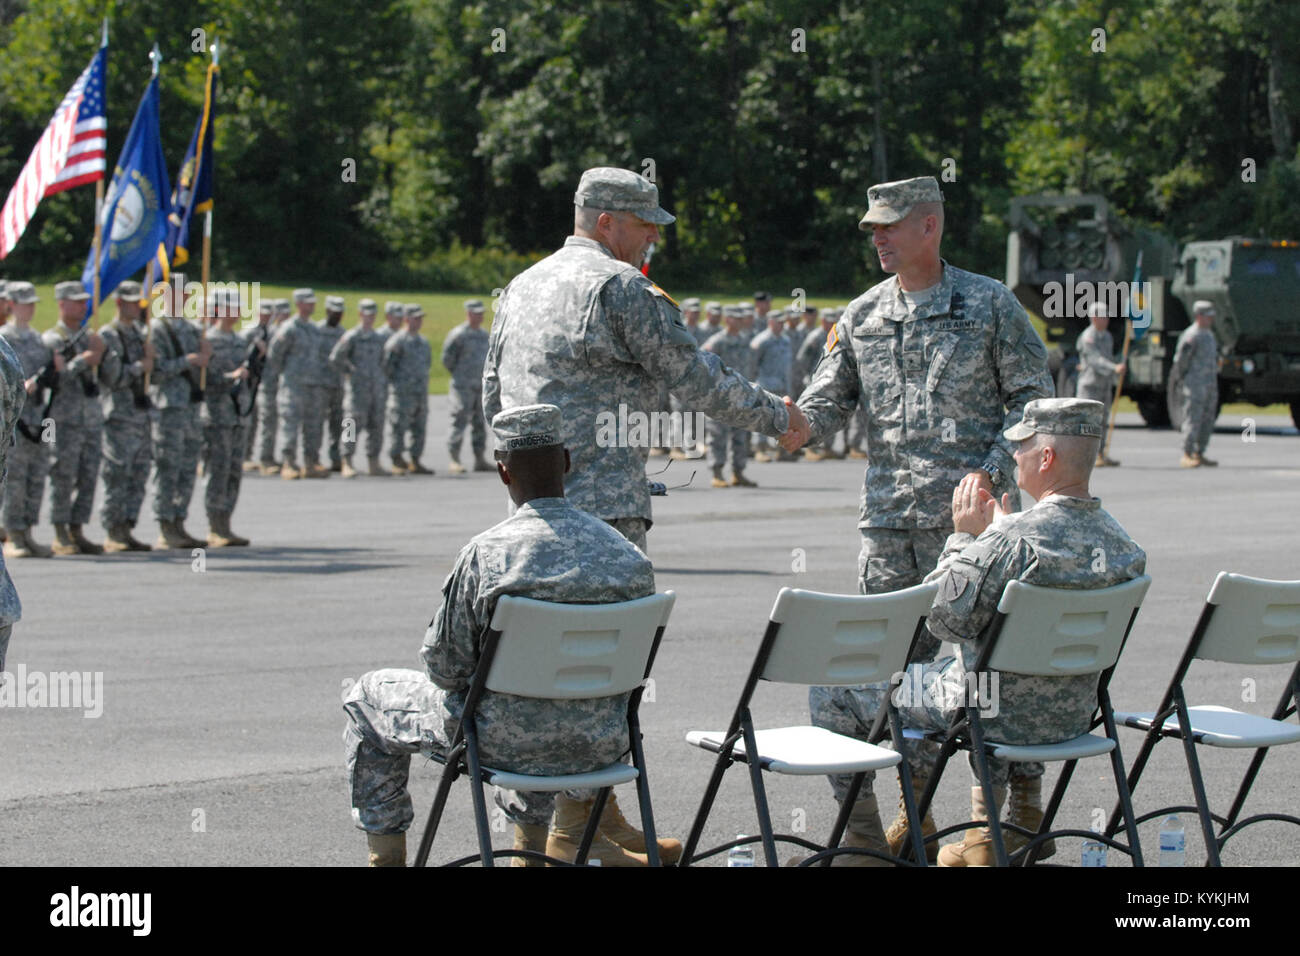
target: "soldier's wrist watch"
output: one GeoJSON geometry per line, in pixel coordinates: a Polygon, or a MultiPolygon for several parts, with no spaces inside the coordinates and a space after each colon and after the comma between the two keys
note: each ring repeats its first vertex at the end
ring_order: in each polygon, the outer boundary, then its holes
{"type": "Polygon", "coordinates": [[[995,485],[999,482],[1002,476],[1002,471],[996,464],[986,463],[981,467],[990,477],[991,483],[995,485]]]}

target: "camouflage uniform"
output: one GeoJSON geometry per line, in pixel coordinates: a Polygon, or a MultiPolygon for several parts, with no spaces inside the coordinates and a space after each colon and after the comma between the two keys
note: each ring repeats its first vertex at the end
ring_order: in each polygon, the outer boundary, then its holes
{"type": "Polygon", "coordinates": [[[314,383],[322,377],[317,369],[319,341],[315,326],[310,320],[295,316],[276,332],[267,356],[267,365],[278,377],[277,405],[280,433],[280,448],[283,462],[292,467],[297,463],[299,439],[301,433],[303,460],[306,465],[318,465],[326,398],[323,387],[314,383]]]}
{"type": "Polygon", "coordinates": [[[1090,325],[1077,337],[1076,346],[1079,357],[1079,374],[1076,390],[1077,397],[1101,402],[1105,407],[1104,415],[1108,416],[1115,389],[1118,365],[1114,358],[1113,338],[1108,330],[1099,331],[1090,325]]]}
{"type": "Polygon", "coordinates": [[[202,438],[199,419],[201,399],[196,400],[192,393],[200,379],[200,370],[191,367],[185,355],[199,352],[201,335],[198,325],[182,318],[171,317],[152,321],[150,337],[157,354],[150,379],[154,403],[159,410],[154,424],[153,437],[156,487],[154,501],[155,517],[160,521],[182,521],[186,518],[194,485],[202,438]],[[176,338],[176,346],[168,332],[168,327],[176,338]]]}
{"type": "MultiPolygon", "coordinates": [[[[27,377],[23,362],[9,345],[10,336],[0,336],[0,483],[5,481],[10,450],[16,441],[24,441],[16,427],[26,401],[24,382],[27,377]]],[[[5,671],[5,661],[13,625],[21,619],[22,609],[17,591],[0,555],[0,672],[5,671]]]]}
{"type": "Polygon", "coordinates": [[[208,517],[232,514],[236,505],[242,479],[242,450],[244,446],[245,419],[241,418],[232,399],[233,392],[247,388],[246,384],[226,377],[243,363],[249,347],[243,336],[233,331],[227,332],[217,327],[206,333],[213,351],[207,368],[205,397],[201,412],[204,443],[205,472],[207,479],[205,506],[208,517]]]}
{"type": "MultiPolygon", "coordinates": [[[[322,427],[328,427],[328,440],[327,451],[331,467],[337,471],[341,466],[341,446],[344,397],[344,383],[342,374],[332,365],[330,358],[333,349],[345,333],[342,324],[331,326],[326,319],[316,323],[318,356],[316,365],[318,380],[324,391],[324,409],[322,427]]],[[[327,297],[327,310],[330,300],[336,297],[327,297]]]]}
{"type": "MultiPolygon", "coordinates": [[[[708,423],[708,443],[711,463],[715,470],[725,467],[730,448],[733,472],[743,472],[748,460],[748,431],[709,418],[708,423]]],[[[725,329],[710,338],[704,345],[703,349],[718,356],[726,367],[734,370],[744,378],[752,374],[753,355],[742,334],[729,335],[725,329]]]]}
{"type": "MultiPolygon", "coordinates": [[[[269,345],[281,328],[283,324],[273,324],[268,331],[268,353],[263,364],[263,373],[259,389],[260,399],[257,418],[260,434],[257,444],[257,458],[265,470],[275,465],[276,459],[275,454],[278,431],[278,403],[279,371],[272,366],[269,360],[269,345]]],[[[288,302],[284,300],[275,300],[275,322],[279,322],[281,316],[289,316],[288,302]]]]}
{"type": "MultiPolygon", "coordinates": [[[[86,391],[95,387],[96,370],[85,362],[79,354],[84,346],[74,346],[78,351],[58,376],[57,390],[48,414],[55,422],[50,475],[51,523],[57,525],[86,525],[90,520],[100,464],[103,416],[97,396],[86,391]]],[[[45,345],[56,352],[75,335],[61,321],[43,335],[45,345]]]]}
{"type": "Polygon", "coordinates": [[[346,378],[345,412],[353,424],[350,440],[346,436],[341,446],[343,458],[349,458],[355,453],[356,437],[363,429],[366,433],[366,453],[369,458],[378,459],[382,448],[387,382],[382,363],[385,338],[379,330],[357,326],[347,331],[334,347],[329,356],[330,364],[346,378]]]}
{"type": "MultiPolygon", "coordinates": [[[[392,669],[370,672],[348,691],[343,702],[350,721],[344,733],[354,824],[371,833],[395,833],[407,830],[413,815],[407,785],[410,754],[446,750],[462,714],[465,696],[478,661],[482,634],[490,622],[499,596],[510,595],[561,603],[615,603],[645,597],[655,592],[652,564],[609,527],[560,498],[537,498],[523,504],[510,518],[475,537],[460,553],[443,586],[443,603],[428,630],[421,653],[427,673],[392,669]]],[[[627,751],[626,695],[588,700],[529,699],[487,692],[477,707],[481,750],[484,766],[532,774],[578,772],[619,759],[627,751]]],[[[546,825],[553,809],[552,793],[497,794],[497,801],[518,824],[546,825]]]]}
{"type": "Polygon", "coordinates": [[[392,443],[389,454],[395,459],[400,459],[408,455],[411,462],[420,459],[424,448],[427,421],[429,378],[432,360],[431,345],[424,336],[405,328],[391,336],[384,347],[383,358],[385,371],[392,388],[389,401],[389,415],[392,426],[392,443]]]}
{"type": "MultiPolygon", "coordinates": [[[[241,420],[243,425],[244,443],[242,454],[245,461],[252,462],[257,460],[258,447],[257,436],[261,411],[268,403],[266,384],[267,371],[263,354],[263,370],[259,383],[257,395],[241,420]]],[[[263,341],[269,351],[270,337],[274,331],[273,322],[269,321],[265,324],[258,323],[243,329],[239,333],[244,342],[251,348],[255,348],[255,343],[263,341]]],[[[271,460],[274,456],[274,446],[272,438],[271,460]]],[[[274,401],[273,395],[269,401],[274,401]]],[[[246,397],[240,401],[247,401],[246,397]]]]}
{"type": "Polygon", "coordinates": [[[482,404],[482,376],[489,345],[489,333],[483,328],[474,329],[466,322],[453,329],[446,337],[440,359],[452,376],[449,398],[452,422],[449,440],[449,453],[453,460],[458,459],[466,425],[471,424],[471,446],[476,459],[482,456],[486,449],[486,430],[482,404]]]}
{"type": "MultiPolygon", "coordinates": [[[[790,381],[793,353],[791,340],[782,330],[774,334],[770,325],[752,339],[749,346],[754,355],[757,382],[761,387],[778,396],[790,395],[790,381]]],[[[775,446],[775,442],[769,439],[758,438],[759,445],[765,447],[775,446]]]]}
{"type": "MultiPolygon", "coordinates": [[[[939,581],[938,592],[926,623],[932,637],[959,645],[960,655],[911,665],[897,698],[905,724],[922,730],[946,730],[957,710],[969,701],[965,672],[975,667],[983,634],[993,620],[1006,583],[1016,580],[1043,587],[1092,590],[1119,584],[1144,574],[1146,554],[1102,507],[1100,500],[1050,494],[1027,511],[1006,516],[978,537],[958,532],[948,538],[941,561],[929,579],[939,581]],[[1098,547],[1105,558],[1103,571],[1095,570],[1098,547]]],[[[997,713],[982,720],[989,740],[1010,744],[1055,743],[1089,732],[1099,674],[1051,677],[995,673],[988,686],[997,688],[997,713]]],[[[865,737],[885,696],[878,687],[868,695],[844,693],[845,688],[819,688],[825,727],[857,737],[865,737]]],[[[995,788],[1007,784],[1008,763],[996,760],[990,761],[995,788]]],[[[850,777],[833,778],[837,799],[842,799],[850,777]]],[[[1042,764],[1020,765],[1041,776],[1042,764]]],[[[915,771],[928,775],[928,769],[917,764],[915,771]]]]}
{"type": "Polygon", "coordinates": [[[500,298],[484,374],[484,412],[490,421],[501,409],[541,402],[557,405],[562,411],[573,468],[566,476],[566,494],[575,506],[604,519],[635,517],[650,525],[651,505],[645,474],[647,448],[598,446],[598,417],[617,419],[620,405],[644,412],[653,400],[656,383],[664,380],[687,406],[740,427],[778,436],[788,428],[788,413],[780,398],[757,388],[711,353],[699,351],[674,302],[637,269],[617,259],[597,241],[570,235],[563,248],[514,278],[500,298]]]}
{"type": "Polygon", "coordinates": [[[1183,417],[1182,426],[1184,455],[1202,456],[1212,434],[1218,411],[1218,344],[1212,328],[1202,329],[1194,323],[1180,334],[1177,344],[1171,374],[1180,389],[1183,405],[1183,417]]]}
{"type": "MultiPolygon", "coordinates": [[[[27,530],[38,523],[41,502],[50,465],[49,445],[42,440],[41,414],[43,409],[42,389],[38,389],[34,394],[25,398],[20,419],[22,426],[15,430],[15,439],[7,458],[8,477],[4,487],[4,527],[9,530],[27,530]]],[[[23,329],[12,323],[0,327],[0,337],[20,361],[24,380],[38,374],[52,362],[52,352],[43,341],[41,335],[31,328],[23,329]]]]}
{"type": "Polygon", "coordinates": [[[104,419],[102,476],[105,492],[101,515],[102,526],[109,531],[120,525],[134,528],[144,499],[152,462],[152,450],[150,408],[144,386],[144,338],[137,325],[114,319],[100,333],[105,342],[105,353],[99,371],[104,419]]]}

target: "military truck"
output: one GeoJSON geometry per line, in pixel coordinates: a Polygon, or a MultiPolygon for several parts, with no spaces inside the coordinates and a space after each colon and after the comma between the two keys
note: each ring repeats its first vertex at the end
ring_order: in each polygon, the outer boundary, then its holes
{"type": "Polygon", "coordinates": [[[1088,194],[1069,196],[1037,195],[1012,199],[1007,252],[1007,283],[1027,309],[1043,318],[1058,395],[1072,395],[1077,356],[1074,343],[1087,324],[1087,306],[1099,298],[1109,304],[1117,353],[1122,343],[1123,325],[1114,316],[1137,313],[1136,326],[1145,325],[1130,347],[1123,393],[1133,399],[1147,424],[1159,428],[1170,424],[1169,374],[1179,333],[1189,325],[1193,301],[1206,298],[1216,305],[1215,333],[1221,352],[1220,402],[1287,403],[1300,428],[1300,242],[1239,238],[1189,243],[1180,251],[1170,239],[1152,230],[1131,228],[1111,212],[1103,196],[1088,194]],[[1140,277],[1134,273],[1141,255],[1140,277]]]}

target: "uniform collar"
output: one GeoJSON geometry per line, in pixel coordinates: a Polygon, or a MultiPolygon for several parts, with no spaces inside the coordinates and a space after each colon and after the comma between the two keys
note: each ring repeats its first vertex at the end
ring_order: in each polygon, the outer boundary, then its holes
{"type": "Polygon", "coordinates": [[[565,248],[575,246],[592,249],[600,252],[610,258],[615,258],[612,252],[600,242],[589,238],[573,235],[571,235],[565,239],[565,248]]]}
{"type": "Polygon", "coordinates": [[[949,313],[953,290],[953,276],[947,261],[941,258],[941,278],[929,302],[918,310],[915,317],[908,307],[897,275],[891,276],[888,282],[892,284],[889,292],[890,312],[881,317],[892,321],[903,322],[913,318],[922,319],[949,313]]]}
{"type": "Polygon", "coordinates": [[[1092,511],[1099,510],[1101,506],[1101,499],[1094,497],[1085,499],[1071,496],[1056,494],[1050,494],[1045,496],[1036,503],[1034,507],[1037,508],[1049,503],[1079,511],[1092,511]]]}

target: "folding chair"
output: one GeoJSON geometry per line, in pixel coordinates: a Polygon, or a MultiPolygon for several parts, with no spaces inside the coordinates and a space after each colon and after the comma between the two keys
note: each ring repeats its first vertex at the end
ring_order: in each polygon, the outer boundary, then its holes
{"type": "Polygon", "coordinates": [[[919,813],[926,812],[947,762],[958,749],[971,753],[989,811],[987,824],[976,820],[942,829],[931,840],[973,826],[988,826],[998,866],[1010,865],[1003,835],[1004,826],[1031,838],[1014,856],[1018,864],[1032,865],[1043,842],[1066,835],[1100,840],[1131,856],[1136,866],[1142,866],[1141,851],[1123,766],[1108,685],[1151,579],[1144,575],[1122,584],[1095,590],[1044,588],[1012,580],[1005,588],[975,667],[977,686],[990,686],[990,671],[1055,678],[1100,672],[1090,730],[1104,727],[1105,736],[1089,732],[1064,742],[1013,746],[988,739],[979,706],[965,706],[955,714],[946,733],[928,735],[933,739],[943,739],[938,761],[919,803],[919,813]],[[1120,806],[1127,828],[1128,846],[1088,830],[1050,829],[1078,760],[1109,754],[1120,806]],[[1014,824],[1001,824],[993,791],[989,757],[1015,762],[1065,762],[1037,833],[1014,824]]]}
{"type": "Polygon", "coordinates": [[[522,791],[555,792],[572,789],[599,789],[575,864],[584,865],[611,787],[635,780],[650,865],[660,866],[638,718],[643,681],[647,678],[676,597],[671,591],[628,602],[590,605],[557,604],[515,597],[500,598],[485,638],[483,652],[466,697],[463,716],[446,755],[432,755],[444,767],[414,865],[425,866],[453,782],[463,773],[470,776],[479,852],[446,865],[459,866],[477,860],[490,867],[495,857],[520,856],[562,863],[535,851],[493,850],[486,808],[484,784],[522,791]],[[476,712],[483,692],[558,700],[608,697],[630,692],[627,715],[632,764],[617,762],[585,772],[556,775],[528,775],[483,767],[480,759],[476,712]]]}
{"type": "Polygon", "coordinates": [[[924,584],[892,593],[876,595],[834,595],[784,588],[778,593],[770,619],[727,730],[687,733],[688,743],[719,755],[683,851],[680,867],[746,843],[762,842],[767,866],[778,866],[775,841],[794,843],[816,851],[803,865],[822,862],[828,865],[834,855],[850,853],[894,859],[872,851],[838,846],[866,773],[899,765],[915,860],[926,865],[908,764],[902,758],[902,727],[891,695],[866,742],[809,725],[756,731],[749,706],[759,680],[810,685],[856,685],[901,680],[911,648],[923,628],[937,585],[924,584]],[[773,833],[762,775],[763,771],[794,775],[855,774],[825,847],[797,836],[773,833]],[[724,774],[735,763],[747,763],[761,836],[733,841],[699,853],[695,852],[724,774]],[[886,720],[896,751],[875,745],[885,734],[886,720]]]}
{"type": "MultiPolygon", "coordinates": [[[[1300,581],[1273,581],[1222,572],[1218,573],[1186,649],[1156,712],[1116,714],[1123,725],[1146,732],[1144,742],[1127,780],[1130,789],[1134,791],[1155,744],[1163,737],[1181,738],[1196,806],[1170,806],[1138,816],[1138,823],[1173,812],[1197,812],[1207,848],[1207,865],[1221,866],[1220,853],[1227,840],[1249,825],[1271,819],[1300,825],[1300,818],[1282,814],[1260,814],[1237,821],[1244,803],[1270,747],[1300,741],[1300,726],[1284,721],[1295,713],[1300,682],[1300,581]],[[1196,660],[1253,665],[1295,664],[1271,720],[1220,706],[1188,706],[1182,684],[1190,666],[1196,660]],[[1196,750],[1197,745],[1220,748],[1257,748],[1226,817],[1210,812],[1196,750]],[[1216,835],[1214,822],[1223,827],[1216,835]]],[[[1113,813],[1107,831],[1116,825],[1113,813]]]]}

